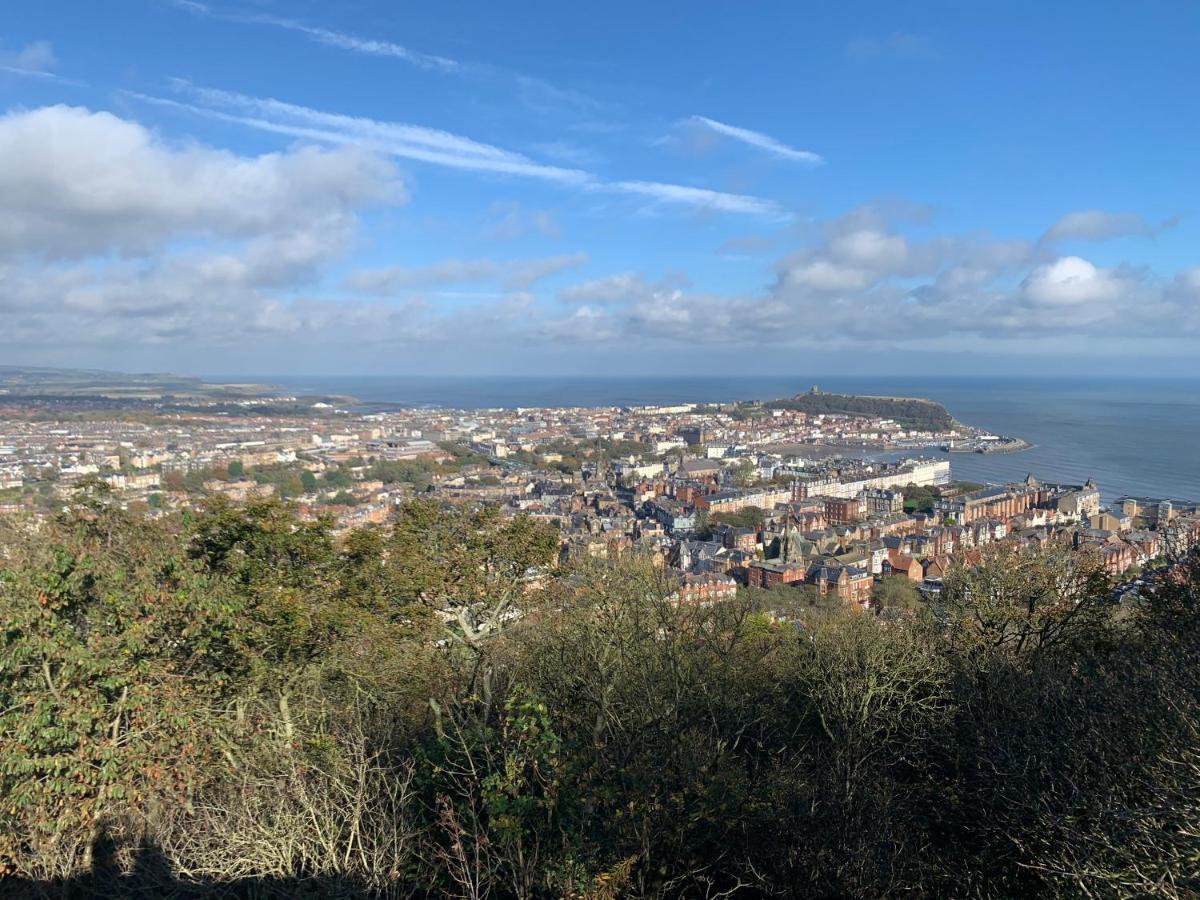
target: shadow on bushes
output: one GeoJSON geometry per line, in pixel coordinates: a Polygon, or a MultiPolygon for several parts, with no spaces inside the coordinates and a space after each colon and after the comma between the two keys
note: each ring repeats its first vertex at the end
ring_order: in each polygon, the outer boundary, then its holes
{"type": "Polygon", "coordinates": [[[92,866],[88,872],[70,879],[40,881],[22,878],[0,878],[0,896],[17,900],[69,900],[75,898],[109,898],[113,900],[135,900],[139,898],[176,898],[180,900],[219,898],[226,900],[273,900],[279,898],[328,898],[332,900],[373,900],[381,895],[366,890],[351,880],[337,877],[252,877],[228,881],[210,881],[176,877],[168,858],[154,842],[144,841],[138,847],[133,864],[127,872],[121,872],[116,861],[116,845],[106,833],[101,833],[91,846],[92,866]]]}

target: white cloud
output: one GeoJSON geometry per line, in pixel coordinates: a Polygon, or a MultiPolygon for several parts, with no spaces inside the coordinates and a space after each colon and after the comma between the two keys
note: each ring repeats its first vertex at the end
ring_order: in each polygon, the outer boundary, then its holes
{"type": "Polygon", "coordinates": [[[561,140],[539,142],[531,145],[531,149],[544,156],[569,166],[582,167],[593,167],[604,161],[600,154],[590,149],[569,141],[561,140]]]}
{"type": "Polygon", "coordinates": [[[510,288],[524,290],[549,277],[582,266],[588,262],[588,255],[582,252],[573,254],[521,261],[510,264],[505,280],[505,285],[510,288]]]}
{"type": "MultiPolygon", "coordinates": [[[[507,162],[507,151],[433,130],[387,131],[395,123],[302,121],[298,113],[265,107],[236,111],[246,118],[296,116],[295,127],[344,135],[333,150],[304,147],[254,156],[167,141],[133,121],[83,109],[54,107],[0,116],[0,343],[8,355],[31,348],[103,348],[115,358],[137,358],[138,348],[226,348],[252,360],[259,346],[326,356],[327,348],[375,348],[383,359],[405,351],[458,353],[485,360],[484,353],[534,354],[570,344],[572,353],[665,349],[683,355],[697,346],[765,351],[821,344],[919,346],[930,341],[972,341],[997,347],[1027,339],[1124,337],[1181,342],[1200,335],[1200,267],[1162,275],[1129,265],[1099,266],[1079,256],[1058,256],[1037,241],[976,235],[914,236],[912,206],[864,207],[806,229],[802,243],[776,264],[776,282],[751,292],[723,295],[692,288],[686,277],[627,271],[557,287],[543,281],[587,263],[583,253],[506,260],[470,259],[353,272],[345,285],[362,296],[339,296],[329,290],[331,263],[350,252],[364,208],[405,201],[395,167],[373,150],[389,141],[462,157],[507,162]],[[446,303],[403,295],[404,290],[486,281],[489,289],[446,303]]],[[[492,210],[498,228],[537,233],[557,230],[547,212],[507,204],[492,210]]],[[[618,191],[659,200],[663,185],[633,189],[592,180],[582,184],[586,191],[618,191]]],[[[693,208],[713,199],[690,197],[693,208]]]]}
{"type": "Polygon", "coordinates": [[[1196,300],[1200,302],[1200,266],[1194,266],[1180,273],[1177,279],[1178,286],[1191,293],[1196,300]]]}
{"type": "Polygon", "coordinates": [[[558,298],[565,303],[581,303],[590,305],[616,303],[632,301],[648,295],[651,290],[645,283],[640,276],[632,272],[625,272],[568,286],[558,292],[558,298]]]}
{"type": "Polygon", "coordinates": [[[524,291],[543,279],[585,264],[589,258],[583,253],[567,255],[502,262],[489,259],[464,260],[448,259],[427,266],[413,267],[394,266],[353,272],[345,280],[345,286],[355,292],[380,295],[404,290],[476,282],[501,281],[506,288],[524,291]]]}
{"type": "Polygon", "coordinates": [[[195,99],[200,106],[142,95],[131,95],[156,104],[180,107],[198,114],[273,133],[333,144],[357,144],[377,152],[451,168],[518,175],[565,183],[583,184],[591,177],[585,172],[537,163],[520,154],[444,131],[406,123],[390,122],[325,112],[269,98],[259,98],[231,92],[193,87],[185,82],[176,82],[177,86],[195,99]]]}
{"type": "Polygon", "coordinates": [[[936,240],[916,245],[903,236],[889,229],[889,220],[911,218],[913,209],[902,205],[893,213],[886,207],[862,207],[854,209],[819,229],[825,237],[815,244],[792,253],[782,261],[778,270],[780,284],[824,292],[842,292],[863,290],[890,277],[911,277],[935,271],[954,249],[949,242],[936,240]]]}
{"type": "Polygon", "coordinates": [[[563,233],[555,213],[548,209],[527,208],[516,201],[498,201],[491,204],[486,211],[483,232],[484,236],[492,240],[507,241],[516,240],[530,233],[538,234],[550,238],[559,238],[563,233]]]}
{"type": "Polygon", "coordinates": [[[772,202],[758,197],[714,191],[708,189],[657,182],[635,181],[595,182],[594,189],[649,197],[657,201],[691,206],[703,210],[779,217],[783,215],[778,206],[772,202]]]}
{"type": "MultiPolygon", "coordinates": [[[[9,348],[109,347],[128,352],[139,346],[251,346],[260,334],[306,333],[309,327],[335,329],[366,314],[349,305],[294,299],[318,285],[326,264],[347,252],[355,237],[359,211],[376,204],[400,204],[407,198],[392,162],[356,148],[326,150],[310,147],[258,156],[244,156],[194,144],[172,145],[135,122],[78,108],[50,107],[0,116],[0,342],[9,348]]],[[[384,310],[369,314],[381,321],[384,310]]]]}
{"type": "Polygon", "coordinates": [[[422,340],[431,337],[430,318],[415,304],[330,302],[290,293],[302,283],[289,284],[287,293],[274,293],[269,285],[258,285],[239,258],[193,254],[102,266],[87,264],[42,268],[34,274],[24,267],[0,268],[0,341],[7,348],[109,348],[128,360],[144,348],[159,346],[183,351],[195,348],[235,348],[252,359],[256,349],[277,351],[285,346],[295,353],[303,343],[318,347],[368,345],[375,341],[422,340]]]}
{"type": "Polygon", "coordinates": [[[538,163],[518,153],[443,131],[405,123],[389,122],[330,113],[281,101],[195,87],[185,82],[176,83],[196,101],[196,105],[139,94],[129,96],[160,105],[166,105],[268,132],[339,145],[356,144],[373,151],[457,169],[530,177],[588,191],[649,197],[660,202],[710,211],[781,217],[781,210],[772,202],[762,198],[674,184],[645,181],[604,181],[588,171],[538,163]]]}
{"type": "MultiPolygon", "coordinates": [[[[692,291],[676,282],[654,283],[631,271],[572,285],[557,292],[560,300],[585,305],[593,316],[603,316],[603,333],[626,350],[643,346],[674,347],[707,343],[752,349],[823,346],[834,340],[859,345],[919,346],[938,341],[975,341],[998,349],[1031,339],[1056,339],[1065,346],[1116,335],[1146,339],[1177,341],[1200,333],[1200,267],[1183,271],[1171,281],[1131,266],[1103,268],[1079,257],[1044,258],[1031,240],[993,240],[977,235],[935,237],[918,244],[892,229],[878,208],[861,208],[816,229],[815,240],[779,262],[777,282],[766,292],[727,296],[692,291]]],[[[561,320],[567,332],[577,326],[573,314],[561,320]]]]}
{"type": "Polygon", "coordinates": [[[908,241],[902,236],[869,229],[859,229],[832,237],[826,250],[830,256],[847,264],[884,272],[899,272],[904,270],[910,259],[908,241]]]}
{"type": "Polygon", "coordinates": [[[1107,270],[1099,269],[1087,260],[1074,256],[1068,256],[1036,268],[1022,284],[1022,294],[1035,304],[1050,306],[1075,306],[1083,304],[1107,304],[1118,298],[1122,289],[1121,280],[1107,270]]]}
{"type": "Polygon", "coordinates": [[[783,278],[787,283],[809,288],[819,291],[854,291],[864,289],[872,280],[870,275],[864,270],[841,265],[828,260],[819,259],[787,268],[783,274],[783,278]]]}
{"type": "Polygon", "coordinates": [[[20,50],[13,52],[0,51],[0,67],[10,71],[32,74],[45,74],[57,67],[58,62],[50,42],[43,40],[38,40],[30,43],[20,50]]]}
{"type": "Polygon", "coordinates": [[[695,115],[690,120],[704,126],[719,134],[759,149],[779,158],[810,164],[820,164],[824,162],[823,158],[814,152],[793,148],[763,133],[723,123],[703,116],[695,115]]]}
{"type": "Polygon", "coordinates": [[[180,237],[239,239],[306,229],[313,222],[350,218],[354,210],[364,205],[402,203],[407,197],[392,164],[355,147],[329,151],[310,147],[249,158],[197,145],[172,146],[136,122],[81,108],[58,106],[0,116],[0,255],[29,254],[66,258],[109,252],[138,253],[180,237]]]}
{"type": "Polygon", "coordinates": [[[320,27],[308,25],[299,21],[267,14],[218,12],[208,5],[198,0],[164,0],[168,4],[192,15],[217,18],[222,20],[247,24],[267,25],[300,34],[317,43],[366,55],[400,59],[421,68],[455,71],[461,67],[459,62],[445,57],[419,52],[395,42],[363,37],[320,27]]]}
{"type": "Polygon", "coordinates": [[[496,278],[500,270],[499,264],[491,260],[465,260],[449,259],[425,266],[415,267],[394,266],[353,272],[345,280],[345,286],[351,290],[362,293],[383,294],[407,289],[490,280],[496,278]]]}
{"type": "Polygon", "coordinates": [[[9,52],[0,47],[0,72],[30,78],[53,81],[58,83],[73,84],[79,83],[55,74],[52,70],[58,66],[58,60],[49,41],[39,40],[28,44],[20,50],[9,52]]]}
{"type": "Polygon", "coordinates": [[[245,21],[269,25],[301,34],[318,43],[363,54],[400,59],[422,68],[453,71],[461,67],[459,62],[445,57],[419,52],[394,42],[357,36],[323,28],[310,26],[294,20],[265,15],[238,17],[245,21]]]}
{"type": "Polygon", "coordinates": [[[193,15],[210,17],[241,24],[273,27],[301,35],[316,43],[362,55],[401,60],[418,68],[471,79],[480,84],[502,83],[511,86],[511,94],[530,110],[544,114],[569,109],[593,112],[613,109],[614,105],[597,100],[579,91],[554,85],[543,79],[483,63],[462,62],[445,56],[422,52],[391,40],[362,36],[313,25],[294,19],[262,13],[238,12],[220,12],[197,0],[164,0],[169,4],[193,15]]]}
{"type": "Polygon", "coordinates": [[[615,341],[620,338],[619,323],[606,310],[598,309],[585,305],[576,309],[567,316],[541,318],[532,328],[537,337],[550,340],[556,343],[564,342],[594,345],[615,341]]]}
{"type": "Polygon", "coordinates": [[[1043,241],[1048,242],[1067,240],[1101,241],[1123,236],[1152,235],[1174,224],[1174,219],[1156,227],[1138,213],[1116,213],[1098,210],[1071,211],[1052,225],[1043,236],[1043,241]]]}

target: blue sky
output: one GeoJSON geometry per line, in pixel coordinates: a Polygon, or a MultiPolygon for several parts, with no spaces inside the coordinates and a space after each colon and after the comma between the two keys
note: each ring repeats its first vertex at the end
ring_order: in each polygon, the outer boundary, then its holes
{"type": "Polygon", "coordinates": [[[0,357],[11,363],[254,373],[952,373],[959,372],[1200,373],[1200,99],[1200,6],[1188,4],[911,3],[417,4],[259,0],[118,0],[13,4],[0,25],[0,357]]]}

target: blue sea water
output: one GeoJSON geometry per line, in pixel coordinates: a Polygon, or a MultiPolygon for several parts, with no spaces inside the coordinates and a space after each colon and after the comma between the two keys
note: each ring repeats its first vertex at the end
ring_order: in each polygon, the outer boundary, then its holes
{"type": "Polygon", "coordinates": [[[1043,480],[1076,483],[1093,477],[1107,502],[1125,494],[1200,500],[1200,380],[1136,378],[935,377],[705,376],[671,377],[573,377],[257,376],[224,379],[269,382],[298,393],[346,394],[380,407],[440,406],[461,408],[629,405],[774,398],[792,395],[817,385],[824,391],[923,397],[942,403],[958,420],[1002,434],[1022,437],[1036,447],[1016,454],[950,454],[954,477],[988,484],[1016,480],[1031,472],[1043,480]]]}

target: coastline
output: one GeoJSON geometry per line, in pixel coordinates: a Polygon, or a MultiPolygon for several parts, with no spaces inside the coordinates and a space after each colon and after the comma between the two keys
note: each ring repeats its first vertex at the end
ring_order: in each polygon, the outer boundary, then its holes
{"type": "MultiPolygon", "coordinates": [[[[482,376],[298,375],[259,372],[201,374],[201,382],[271,385],[281,393],[317,399],[324,397],[357,398],[356,412],[376,412],[420,408],[479,410],[496,408],[615,407],[739,401],[793,395],[817,382],[824,389],[865,396],[931,398],[951,410],[955,419],[978,426],[961,432],[1018,435],[1028,444],[1020,453],[953,454],[955,473],[975,482],[1002,482],[1022,478],[1030,471],[1065,484],[1093,477],[1107,498],[1126,495],[1200,497],[1200,468],[1195,467],[1194,448],[1200,446],[1200,379],[1195,376],[1064,376],[796,375],[482,376]]],[[[890,450],[941,455],[937,448],[898,448],[890,450]]],[[[91,406],[110,406],[93,400],[91,406]]],[[[105,414],[97,408],[89,416],[105,414]]]]}

